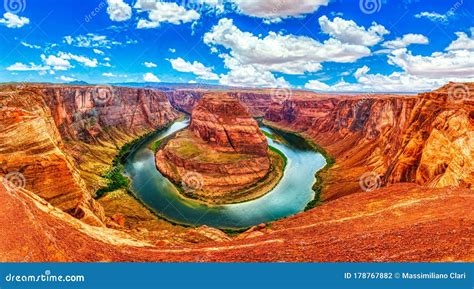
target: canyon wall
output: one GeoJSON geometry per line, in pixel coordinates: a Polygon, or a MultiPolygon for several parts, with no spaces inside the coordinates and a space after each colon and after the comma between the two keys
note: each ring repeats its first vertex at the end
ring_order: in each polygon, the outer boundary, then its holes
{"type": "Polygon", "coordinates": [[[104,226],[105,218],[103,209],[91,196],[105,182],[101,177],[110,166],[112,159],[122,145],[144,133],[154,130],[167,124],[178,117],[178,113],[173,109],[164,94],[152,90],[124,88],[48,85],[28,85],[23,87],[11,86],[1,86],[0,129],[0,174],[8,176],[25,188],[34,192],[53,205],[88,223],[100,226],[104,226]]]}
{"type": "MultiPolygon", "coordinates": [[[[474,165],[472,161],[474,149],[474,115],[473,98],[468,93],[462,100],[455,100],[448,96],[448,91],[455,89],[449,85],[439,90],[415,96],[380,95],[364,96],[341,96],[321,95],[313,96],[301,95],[293,98],[281,105],[274,105],[266,112],[266,119],[276,126],[298,132],[308,137],[323,148],[336,159],[336,163],[331,170],[323,174],[325,186],[322,196],[323,200],[329,200],[365,189],[373,189],[384,185],[402,182],[412,182],[422,185],[433,187],[455,186],[472,187],[473,181],[474,165]],[[366,180],[371,187],[376,183],[374,188],[363,188],[366,180]]],[[[474,90],[473,84],[462,85],[474,90]]]]}
{"type": "MultiPolygon", "coordinates": [[[[187,98],[176,97],[186,95],[185,90],[166,94],[144,89],[50,85],[0,86],[0,175],[23,188],[12,187],[6,182],[0,183],[0,235],[0,261],[26,262],[37,261],[326,261],[404,261],[473,262],[474,258],[472,242],[474,224],[472,184],[473,180],[473,139],[474,111],[472,94],[474,84],[451,84],[436,91],[415,96],[397,95],[324,95],[294,91],[287,100],[276,99],[271,91],[235,91],[235,96],[247,105],[250,112],[275,126],[302,134],[323,148],[336,159],[336,165],[322,174],[324,185],[322,200],[331,200],[309,211],[275,222],[270,226],[255,227],[231,240],[221,232],[212,228],[182,229],[178,235],[168,223],[166,230],[148,232],[144,229],[127,230],[120,226],[110,227],[103,209],[91,196],[100,173],[107,169],[121,145],[178,117],[170,102],[178,109],[189,112],[204,93],[199,91],[187,98]],[[363,192],[360,180],[366,173],[370,173],[370,192],[363,192]]],[[[127,206],[119,199],[112,211],[125,207],[131,210],[144,210],[139,206],[127,206]]],[[[113,193],[108,200],[115,202],[113,193]]]]}
{"type": "MultiPolygon", "coordinates": [[[[433,92],[414,95],[355,94],[353,95],[319,94],[301,91],[293,91],[284,98],[278,97],[274,90],[238,91],[229,92],[245,104],[255,117],[263,117],[267,123],[281,129],[298,133],[306,137],[326,151],[336,162],[330,170],[320,173],[324,180],[322,200],[333,200],[341,196],[400,182],[413,182],[421,185],[433,187],[455,186],[472,187],[474,180],[474,166],[472,161],[474,152],[473,99],[474,84],[450,84],[433,92]]],[[[203,93],[187,94],[184,90],[176,94],[170,91],[167,95],[185,111],[192,107],[203,93]],[[187,96],[183,102],[183,95],[187,96]]]]}

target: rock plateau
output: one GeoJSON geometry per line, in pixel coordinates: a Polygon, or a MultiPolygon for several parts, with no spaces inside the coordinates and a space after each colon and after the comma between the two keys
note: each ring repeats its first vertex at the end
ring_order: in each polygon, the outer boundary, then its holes
{"type": "Polygon", "coordinates": [[[275,165],[274,155],[269,156],[269,148],[265,137],[261,132],[256,121],[251,117],[247,110],[237,99],[230,96],[226,93],[213,93],[205,95],[193,109],[189,128],[177,133],[172,139],[168,140],[156,154],[156,163],[159,170],[166,176],[175,182],[182,184],[186,195],[210,203],[224,203],[241,201],[256,197],[266,192],[264,189],[258,189],[258,193],[251,188],[267,177],[275,165]]]}

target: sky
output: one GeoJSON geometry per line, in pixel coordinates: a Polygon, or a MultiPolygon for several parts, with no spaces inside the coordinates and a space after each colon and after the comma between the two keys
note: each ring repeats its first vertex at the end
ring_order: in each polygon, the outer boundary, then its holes
{"type": "Polygon", "coordinates": [[[65,83],[77,80],[95,84],[107,84],[131,82],[199,83],[244,87],[279,87],[320,91],[353,92],[411,92],[431,90],[452,81],[474,81],[474,1],[468,0],[212,0],[80,0],[5,0],[0,15],[0,82],[46,82],[65,83]]]}

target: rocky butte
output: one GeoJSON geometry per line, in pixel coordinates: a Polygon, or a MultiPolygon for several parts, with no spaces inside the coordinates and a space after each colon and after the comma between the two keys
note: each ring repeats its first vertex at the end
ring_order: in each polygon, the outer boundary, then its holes
{"type": "Polygon", "coordinates": [[[258,197],[267,192],[273,187],[281,176],[282,161],[278,154],[270,151],[265,137],[261,132],[256,121],[252,118],[248,111],[237,99],[230,96],[226,93],[211,93],[205,95],[193,109],[189,128],[177,133],[173,138],[166,141],[156,155],[156,166],[166,176],[175,182],[183,186],[183,193],[187,196],[210,203],[228,203],[244,201],[258,197]]]}

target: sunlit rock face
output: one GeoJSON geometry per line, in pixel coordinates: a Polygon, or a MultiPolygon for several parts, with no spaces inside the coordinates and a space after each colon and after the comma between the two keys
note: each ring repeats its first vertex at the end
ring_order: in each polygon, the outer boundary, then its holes
{"type": "Polygon", "coordinates": [[[217,150],[230,151],[260,155],[266,156],[268,148],[267,140],[260,131],[257,123],[250,115],[245,107],[236,99],[225,93],[213,93],[205,96],[194,109],[192,112],[192,119],[190,129],[195,135],[211,145],[215,145],[217,150]]]}
{"type": "Polygon", "coordinates": [[[32,191],[56,207],[90,224],[104,226],[105,218],[103,209],[92,197],[102,173],[98,168],[103,167],[106,171],[111,162],[102,163],[103,158],[111,160],[121,144],[136,137],[145,132],[154,130],[177,118],[179,114],[173,108],[164,94],[160,92],[146,89],[138,89],[102,86],[85,86],[39,85],[32,84],[23,86],[3,86],[0,92],[0,174],[16,173],[22,186],[32,191]],[[104,147],[100,152],[85,148],[88,144],[104,147]],[[81,171],[81,165],[87,166],[81,171]],[[95,178],[89,177],[95,173],[95,178]]]}
{"type": "Polygon", "coordinates": [[[252,118],[246,108],[236,99],[225,93],[207,93],[199,102],[192,111],[192,119],[189,128],[179,133],[173,138],[167,142],[163,149],[158,152],[156,158],[157,167],[162,173],[177,183],[187,182],[187,175],[194,173],[199,175],[199,188],[191,193],[204,200],[212,202],[216,199],[232,199],[232,195],[243,189],[250,187],[266,176],[270,168],[270,159],[268,155],[268,144],[265,137],[261,132],[256,121],[252,118]]]}

